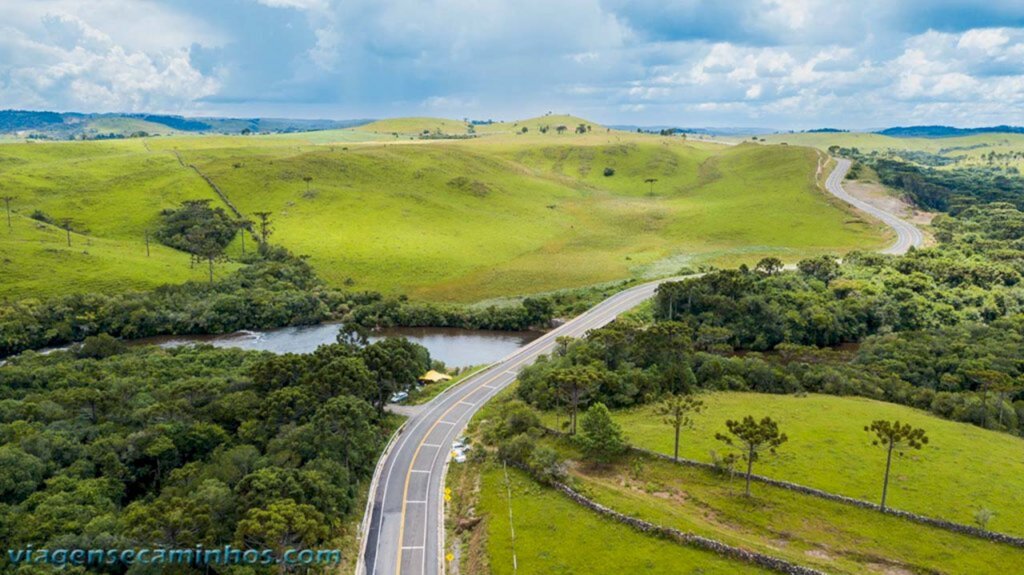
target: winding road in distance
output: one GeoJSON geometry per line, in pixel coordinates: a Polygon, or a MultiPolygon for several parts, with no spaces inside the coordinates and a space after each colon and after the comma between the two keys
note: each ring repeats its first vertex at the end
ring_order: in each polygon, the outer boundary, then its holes
{"type": "Polygon", "coordinates": [[[842,187],[842,183],[851,166],[851,160],[837,158],[837,164],[826,180],[826,187],[828,191],[838,198],[862,211],[875,217],[893,229],[897,234],[897,240],[888,248],[880,252],[886,254],[904,254],[912,247],[919,248],[923,246],[924,240],[924,233],[914,225],[893,214],[852,196],[842,187]]]}
{"type": "MultiPolygon", "coordinates": [[[[521,348],[496,364],[456,385],[421,407],[406,421],[378,463],[370,489],[371,495],[362,525],[360,556],[356,571],[357,575],[438,575],[444,572],[444,479],[453,440],[458,438],[475,412],[502,389],[514,382],[520,369],[532,363],[540,356],[552,352],[559,336],[581,337],[588,331],[608,324],[619,315],[653,296],[659,284],[681,278],[669,278],[635,286],[610,297],[588,311],[521,348]]],[[[850,160],[839,159],[825,185],[832,194],[881,220],[897,232],[897,241],[882,253],[898,254],[923,243],[923,234],[916,227],[894,215],[851,196],[843,189],[841,183],[850,166],[850,160]]]]}

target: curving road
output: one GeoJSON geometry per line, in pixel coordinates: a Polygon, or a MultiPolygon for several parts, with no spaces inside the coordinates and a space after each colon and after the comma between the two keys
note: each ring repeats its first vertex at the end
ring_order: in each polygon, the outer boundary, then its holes
{"type": "Polygon", "coordinates": [[[851,160],[837,158],[837,164],[826,180],[826,188],[832,194],[847,203],[877,218],[893,229],[897,234],[897,240],[888,248],[880,252],[886,254],[905,254],[911,247],[920,248],[924,242],[924,235],[917,227],[893,214],[852,196],[842,186],[842,182],[851,166],[851,160]]]}
{"type": "MultiPolygon", "coordinates": [[[[590,330],[606,325],[619,315],[651,297],[660,283],[681,278],[670,278],[639,285],[612,296],[580,316],[553,330],[485,370],[454,386],[415,412],[395,436],[379,462],[370,489],[371,496],[364,518],[357,575],[437,575],[445,572],[443,502],[444,480],[452,442],[458,437],[476,411],[502,389],[514,381],[519,371],[540,356],[551,352],[557,344],[556,339],[563,336],[580,337],[590,330]]],[[[904,253],[911,245],[920,246],[924,237],[917,228],[895,216],[851,196],[844,191],[840,183],[851,165],[849,161],[840,159],[827,181],[828,190],[841,199],[877,217],[897,231],[898,241],[883,253],[904,253]]]]}

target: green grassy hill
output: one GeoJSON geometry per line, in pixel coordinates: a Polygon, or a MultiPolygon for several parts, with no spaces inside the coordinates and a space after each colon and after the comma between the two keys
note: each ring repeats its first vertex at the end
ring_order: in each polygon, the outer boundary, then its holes
{"type": "MultiPolygon", "coordinates": [[[[188,255],[153,242],[147,257],[144,243],[131,240],[113,239],[73,233],[71,246],[67,245],[65,230],[16,215],[11,231],[7,231],[6,220],[0,220],[0,298],[17,299],[53,295],[65,295],[79,291],[113,293],[131,290],[152,289],[167,283],[182,283],[189,280],[208,280],[208,268],[202,265],[192,266],[188,255]]],[[[219,278],[238,266],[228,263],[215,266],[215,278],[219,278]]]]}
{"type": "Polygon", "coordinates": [[[135,118],[115,117],[103,117],[90,120],[86,125],[86,132],[92,134],[103,134],[112,133],[126,135],[141,131],[151,135],[172,135],[182,133],[166,125],[135,118]]]}
{"type": "MultiPolygon", "coordinates": [[[[876,419],[899,420],[926,429],[930,440],[927,446],[894,461],[888,504],[899,509],[971,524],[976,511],[985,507],[995,513],[988,528],[1023,536],[1024,529],[1018,519],[1024,500],[1024,439],[942,419],[908,407],[860,398],[813,395],[804,397],[745,393],[717,393],[706,396],[707,409],[695,418],[695,429],[683,432],[680,456],[707,461],[712,450],[724,455],[728,447],[713,438],[716,432],[725,432],[724,421],[749,415],[775,418],[789,438],[776,457],[768,457],[754,467],[756,473],[870,501],[879,500],[885,460],[883,449],[871,445],[871,436],[862,429],[876,419]]],[[[673,444],[672,430],[648,407],[614,413],[630,443],[671,455],[673,444]]]]}
{"type": "MultiPolygon", "coordinates": [[[[833,574],[859,575],[865,573],[935,573],[968,575],[991,572],[1012,572],[1024,559],[1022,549],[915,523],[885,514],[761,484],[753,485],[751,498],[744,497],[741,477],[733,478],[704,469],[676,465],[660,459],[634,456],[611,466],[570,465],[571,474],[578,487],[600,503],[628,515],[771,555],[833,574]]],[[[558,444],[565,454],[579,462],[580,454],[565,441],[558,444]]]]}
{"type": "MultiPolygon", "coordinates": [[[[809,146],[824,150],[833,145],[850,148],[857,147],[863,152],[884,152],[889,150],[908,151],[921,151],[951,158],[964,158],[958,166],[969,166],[983,163],[983,156],[992,152],[1003,154],[1011,152],[1024,152],[1024,134],[994,133],[945,138],[900,138],[871,133],[795,133],[762,136],[768,143],[775,144],[786,143],[790,145],[809,146]]],[[[1009,164],[1024,169],[1024,159],[1013,159],[1009,164]]]]}
{"type": "MultiPolygon", "coordinates": [[[[179,204],[183,200],[199,197],[219,201],[197,174],[182,167],[172,154],[151,154],[144,139],[102,142],[32,143],[0,146],[0,171],[3,175],[0,193],[12,195],[13,227],[8,231],[5,218],[0,218],[0,265],[3,271],[0,297],[23,297],[57,295],[86,291],[121,291],[152,288],[167,283],[180,283],[190,279],[205,279],[204,268],[192,269],[189,256],[151,241],[150,257],[146,257],[145,230],[154,228],[160,210],[179,204]],[[29,218],[33,213],[57,222],[70,218],[73,231],[72,246],[68,248],[64,231],[29,218]]],[[[233,265],[218,265],[217,274],[233,269],[233,265]]]]}
{"type": "MultiPolygon", "coordinates": [[[[447,135],[465,135],[469,133],[469,122],[452,119],[425,117],[411,117],[380,120],[348,130],[340,130],[336,132],[372,133],[382,135],[418,136],[425,133],[437,133],[447,135]]],[[[495,121],[489,124],[478,124],[473,126],[473,131],[480,136],[503,134],[521,134],[523,128],[527,128],[527,134],[540,134],[542,126],[547,128],[549,134],[556,135],[558,126],[566,126],[565,134],[571,134],[581,124],[591,126],[591,131],[598,129],[605,131],[599,124],[571,115],[556,115],[552,114],[529,119],[514,121],[495,121]]]]}
{"type": "MultiPolygon", "coordinates": [[[[582,123],[576,117],[548,116],[520,122],[531,129],[527,134],[501,133],[500,125],[484,126],[495,133],[471,140],[397,141],[389,134],[370,142],[373,124],[355,129],[282,136],[180,136],[106,142],[11,144],[0,147],[2,189],[13,192],[17,214],[25,217],[38,209],[54,219],[71,218],[75,230],[94,239],[123,242],[130,252],[142,253],[145,230],[154,226],[159,211],[189,198],[220,199],[187,164],[194,164],[215,182],[244,214],[273,211],[273,241],[307,256],[327,282],[439,301],[468,301],[541,292],[617,279],[673,274],[682,266],[708,263],[731,265],[774,254],[791,261],[807,255],[883,246],[887,233],[822,194],[815,180],[818,154],[806,148],[755,145],[730,147],[597,129],[585,135],[542,133],[530,127],[546,122],[582,123]]],[[[46,290],[52,293],[97,289],[90,281],[67,282],[50,277],[46,290]]],[[[97,274],[114,281],[124,273],[117,261],[93,263],[97,274]]],[[[386,127],[418,129],[423,119],[388,120],[386,127]]],[[[0,234],[0,250],[12,251],[11,239],[0,234]]],[[[23,293],[5,281],[0,295],[23,293]]],[[[179,281],[182,274],[168,274],[167,281],[179,281]]]]}
{"type": "Polygon", "coordinates": [[[276,240],[306,255],[329,281],[340,283],[351,277],[360,286],[428,299],[468,301],[582,285],[620,278],[673,272],[682,265],[706,262],[729,264],[778,253],[790,260],[807,254],[881,245],[879,230],[834,204],[814,187],[815,154],[805,149],[774,147],[701,148],[652,138],[626,145],[604,137],[540,136],[479,141],[305,149],[186,150],[182,153],[215,180],[241,210],[251,213],[265,208],[275,213],[276,240]],[[602,176],[605,165],[619,166],[614,177],[602,176]],[[652,197],[646,177],[658,177],[652,197]],[[308,191],[302,177],[313,177],[308,191]]]}

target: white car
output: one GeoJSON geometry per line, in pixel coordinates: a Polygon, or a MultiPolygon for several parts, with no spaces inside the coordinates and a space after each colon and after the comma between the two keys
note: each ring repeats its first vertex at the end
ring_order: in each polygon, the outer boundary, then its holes
{"type": "Polygon", "coordinates": [[[460,438],[452,443],[451,458],[457,463],[464,463],[467,458],[467,453],[471,448],[468,444],[466,438],[460,438]]]}
{"type": "Polygon", "coordinates": [[[407,392],[401,391],[402,392],[397,392],[392,395],[390,399],[390,403],[400,403],[408,399],[409,396],[407,392]]]}

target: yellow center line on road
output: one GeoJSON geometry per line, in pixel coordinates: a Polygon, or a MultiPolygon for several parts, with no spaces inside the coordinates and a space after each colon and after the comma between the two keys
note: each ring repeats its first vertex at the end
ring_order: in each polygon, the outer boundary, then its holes
{"type": "MultiPolygon", "coordinates": [[[[404,547],[404,530],[407,513],[408,493],[411,480],[412,469],[427,439],[440,423],[452,424],[445,420],[446,416],[463,402],[457,401],[438,417],[418,443],[410,462],[410,469],[406,475],[402,499],[402,508],[400,516],[397,560],[396,565],[396,575],[401,575],[403,550],[410,547],[404,547]]],[[[476,385],[465,397],[476,393],[486,388],[494,388],[491,383],[506,375],[519,375],[513,369],[531,360],[530,354],[526,353],[521,357],[513,361],[507,370],[496,373],[476,385]]],[[[614,310],[613,318],[623,311],[622,306],[626,304],[624,309],[629,309],[638,303],[632,300],[631,289],[616,295],[630,294],[629,296],[619,298],[625,301],[614,303],[609,311],[614,310]]],[[[579,320],[579,326],[601,321],[599,317],[592,318],[578,317],[566,324],[567,327],[574,322],[579,320]]],[[[617,299],[614,295],[607,303],[617,299]]],[[[538,343],[548,336],[537,339],[538,343]]],[[[528,345],[523,351],[534,346],[528,345]]],[[[650,296],[644,296],[641,300],[646,299],[650,296]]]]}
{"type": "MultiPolygon", "coordinates": [[[[408,494],[411,477],[411,469],[414,465],[422,448],[433,431],[450,412],[461,404],[457,401],[445,411],[424,434],[423,438],[418,444],[410,462],[410,472],[407,473],[403,492],[402,510],[400,517],[398,547],[398,554],[396,568],[396,574],[400,575],[402,570],[402,560],[404,540],[404,529],[407,512],[408,494]]],[[[486,380],[486,384],[488,384],[505,374],[498,373],[486,380]]],[[[473,392],[477,391],[479,387],[478,385],[473,392]]]]}

